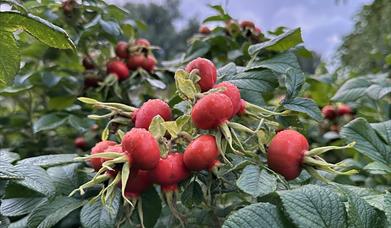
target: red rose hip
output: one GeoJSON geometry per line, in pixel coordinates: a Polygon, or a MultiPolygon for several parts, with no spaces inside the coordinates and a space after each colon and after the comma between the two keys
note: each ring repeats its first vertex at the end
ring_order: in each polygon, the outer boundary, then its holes
{"type": "Polygon", "coordinates": [[[215,83],[216,83],[217,77],[217,71],[215,66],[210,60],[203,58],[197,58],[186,65],[185,70],[189,73],[193,70],[197,69],[199,71],[198,75],[200,76],[200,81],[198,81],[198,83],[200,87],[202,92],[204,92],[212,88],[215,83]]]}

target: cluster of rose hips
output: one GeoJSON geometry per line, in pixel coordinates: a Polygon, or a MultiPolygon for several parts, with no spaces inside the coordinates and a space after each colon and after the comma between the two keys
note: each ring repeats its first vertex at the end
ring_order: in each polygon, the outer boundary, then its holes
{"type": "MultiPolygon", "coordinates": [[[[116,58],[114,58],[107,62],[106,67],[106,73],[115,75],[116,78],[121,81],[129,78],[133,71],[137,70],[142,69],[150,73],[154,71],[157,63],[156,59],[152,53],[152,48],[150,42],[146,39],[141,38],[130,42],[120,41],[116,44],[115,49],[116,58]]],[[[96,66],[93,61],[92,57],[86,56],[83,60],[83,65],[86,70],[92,70],[96,68],[96,66]]],[[[85,84],[88,88],[90,86],[92,87],[98,85],[99,80],[95,77],[86,77],[85,84]]]]}
{"type": "Polygon", "coordinates": [[[322,108],[322,114],[324,117],[326,121],[326,123],[324,123],[324,127],[330,131],[339,132],[341,121],[344,122],[350,121],[352,119],[353,115],[354,114],[352,109],[349,105],[345,104],[340,104],[336,106],[332,105],[327,105],[322,108]]]}
{"type": "MultiPolygon", "coordinates": [[[[230,162],[225,156],[216,134],[224,135],[220,140],[226,140],[232,152],[252,158],[258,156],[259,150],[249,152],[237,141],[240,146],[232,144],[231,128],[244,132],[257,135],[256,131],[235,122],[230,122],[233,117],[247,118],[264,123],[273,123],[266,119],[274,115],[284,115],[288,112],[277,113],[252,104],[241,99],[240,90],[233,84],[229,82],[223,82],[216,84],[217,78],[217,71],[215,65],[207,59],[198,58],[188,63],[184,70],[178,70],[176,74],[177,92],[181,98],[191,103],[191,110],[174,120],[171,108],[167,103],[159,99],[150,99],[139,108],[132,107],[117,103],[104,103],[88,98],[79,98],[82,102],[94,105],[95,107],[110,110],[110,113],[102,116],[90,115],[92,119],[109,118],[115,122],[134,126],[127,133],[120,132],[121,143],[107,140],[107,133],[102,133],[103,140],[93,147],[90,155],[84,158],[88,160],[97,173],[93,179],[70,194],[74,194],[78,189],[82,194],[86,188],[108,181],[106,187],[102,189],[99,195],[104,201],[109,199],[116,187],[120,187],[125,200],[131,203],[136,203],[140,195],[154,184],[158,184],[165,195],[167,203],[174,215],[178,215],[172,201],[173,193],[177,192],[179,183],[189,178],[194,172],[209,171],[215,173],[221,163],[219,159],[220,154],[225,161],[230,162]],[[155,134],[155,123],[160,119],[162,124],[167,123],[177,125],[178,120],[186,120],[186,115],[191,126],[195,127],[195,131],[180,131],[173,134],[168,129],[159,134],[155,134]],[[180,144],[185,144],[182,151],[178,149],[180,144]]],[[[330,172],[341,174],[343,173],[335,170],[336,165],[327,163],[318,155],[332,149],[339,149],[347,147],[327,147],[310,150],[306,138],[295,130],[283,130],[274,136],[265,152],[269,168],[289,180],[296,178],[305,167],[312,174],[317,175],[315,168],[321,168],[330,172]]]]}
{"type": "MultiPolygon", "coordinates": [[[[225,28],[227,33],[230,34],[232,33],[232,30],[240,29],[243,34],[247,37],[249,37],[253,40],[255,41],[259,41],[259,37],[262,33],[261,29],[255,25],[252,21],[246,20],[244,20],[239,23],[237,21],[230,19],[225,22],[225,28]]],[[[211,31],[209,27],[205,25],[201,25],[199,29],[199,33],[203,35],[207,35],[211,33],[211,31]]]]}

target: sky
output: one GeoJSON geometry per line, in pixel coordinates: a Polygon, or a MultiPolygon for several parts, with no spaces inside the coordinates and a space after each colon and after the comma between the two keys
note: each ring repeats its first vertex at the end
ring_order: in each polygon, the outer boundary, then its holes
{"type": "MultiPolygon", "coordinates": [[[[335,55],[335,51],[340,44],[343,37],[351,32],[354,26],[354,17],[364,4],[369,4],[374,0],[182,0],[180,7],[184,17],[188,19],[195,17],[201,20],[215,13],[206,4],[219,4],[223,6],[232,17],[241,20],[247,19],[253,21],[264,31],[272,30],[279,26],[283,26],[291,28],[301,27],[305,46],[309,49],[321,54],[323,60],[330,62],[335,55]]],[[[144,3],[152,2],[160,4],[165,0],[133,0],[133,2],[144,3]]],[[[110,2],[125,3],[125,0],[107,0],[110,2]]],[[[178,27],[184,26],[182,21],[177,22],[178,27]]]]}

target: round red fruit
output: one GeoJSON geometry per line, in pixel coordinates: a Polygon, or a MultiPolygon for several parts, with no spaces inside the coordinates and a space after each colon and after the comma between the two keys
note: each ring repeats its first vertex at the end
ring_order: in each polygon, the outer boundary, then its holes
{"type": "MultiPolygon", "coordinates": [[[[117,144],[113,141],[102,141],[98,143],[91,149],[91,155],[105,152],[108,147],[116,145],[117,144]]],[[[93,158],[89,160],[92,167],[93,167],[95,171],[98,171],[102,166],[102,162],[103,164],[102,158],[93,158]]]]}
{"type": "Polygon", "coordinates": [[[84,137],[80,136],[81,137],[77,137],[74,141],[75,148],[76,147],[81,149],[86,147],[87,146],[87,142],[84,137]]]}
{"type": "Polygon", "coordinates": [[[213,168],[216,163],[218,163],[217,159],[219,155],[218,147],[217,146],[215,137],[211,135],[202,135],[197,138],[190,143],[184,151],[183,158],[185,165],[189,170],[194,171],[209,170],[213,168]]]}
{"type": "Polygon", "coordinates": [[[120,58],[128,58],[129,52],[128,54],[128,50],[129,46],[128,43],[124,41],[121,41],[116,44],[115,51],[116,55],[120,58]]]}
{"type": "Polygon", "coordinates": [[[239,110],[237,114],[239,115],[243,115],[245,113],[246,109],[246,101],[243,99],[241,99],[240,102],[240,106],[239,110]]]}
{"type": "Polygon", "coordinates": [[[154,56],[150,55],[148,55],[145,60],[142,66],[143,68],[144,69],[149,72],[153,72],[155,68],[157,62],[154,56]]]}
{"type": "Polygon", "coordinates": [[[113,61],[112,61],[107,64],[107,72],[111,74],[115,74],[118,79],[119,80],[123,80],[129,77],[129,70],[126,65],[126,64],[121,61],[117,60],[113,61]]]}
{"type": "Polygon", "coordinates": [[[137,111],[135,119],[135,127],[137,128],[141,128],[148,129],[150,125],[150,124],[155,116],[160,115],[165,121],[171,120],[171,114],[172,116],[171,110],[167,103],[162,100],[158,99],[150,99],[141,106],[137,111]]]}
{"type": "Polygon", "coordinates": [[[82,63],[85,69],[90,70],[95,68],[95,66],[91,57],[89,57],[87,56],[83,58],[82,63]]]}
{"type": "Polygon", "coordinates": [[[183,154],[179,153],[171,153],[165,158],[160,158],[157,166],[151,172],[151,176],[154,182],[161,185],[163,191],[170,190],[175,190],[178,183],[184,180],[189,177],[190,173],[187,169],[183,161],[183,154]]]}
{"type": "Polygon", "coordinates": [[[351,107],[345,104],[342,104],[338,106],[337,109],[337,115],[340,116],[346,115],[350,115],[352,114],[352,110],[351,107]]]}
{"type": "Polygon", "coordinates": [[[143,47],[149,47],[150,45],[150,43],[147,39],[141,38],[139,40],[138,38],[135,42],[135,45],[143,47]]]}
{"type": "Polygon", "coordinates": [[[240,23],[240,27],[243,29],[254,29],[255,27],[254,23],[253,22],[248,20],[245,20],[240,23]]]}
{"type": "Polygon", "coordinates": [[[267,155],[267,160],[269,168],[285,177],[286,180],[290,180],[294,179],[300,175],[302,169],[302,165],[305,153],[309,149],[309,145],[307,139],[303,135],[298,132],[294,130],[283,130],[276,134],[271,141],[268,148],[267,155]]]}
{"type": "Polygon", "coordinates": [[[132,169],[129,176],[126,186],[125,191],[125,196],[129,198],[137,198],[144,192],[149,188],[150,188],[153,184],[151,180],[149,171],[142,170],[136,169],[132,169]]]}
{"type": "Polygon", "coordinates": [[[329,119],[330,119],[330,120],[335,118],[336,116],[336,112],[335,108],[331,105],[327,105],[322,108],[322,113],[324,117],[324,118],[329,119]]]}
{"type": "Polygon", "coordinates": [[[200,25],[199,32],[200,33],[206,35],[210,34],[211,31],[210,30],[207,26],[203,25],[201,27],[200,25]]]}
{"type": "Polygon", "coordinates": [[[218,88],[225,87],[225,91],[221,92],[222,93],[230,98],[233,108],[233,112],[231,116],[232,117],[236,115],[239,111],[241,107],[241,98],[239,89],[233,84],[229,82],[223,82],[214,86],[214,88],[218,88]]]}
{"type": "Polygon", "coordinates": [[[130,55],[127,61],[127,66],[128,66],[130,70],[136,70],[140,67],[142,68],[145,64],[147,58],[142,54],[140,54],[130,55]]]}
{"type": "Polygon", "coordinates": [[[202,129],[206,130],[210,129],[214,129],[229,120],[233,112],[233,108],[232,103],[229,97],[221,93],[213,93],[208,95],[207,95],[197,101],[192,110],[191,116],[192,120],[196,127],[202,129]]]}
{"type": "Polygon", "coordinates": [[[198,58],[196,59],[187,64],[185,68],[186,71],[190,73],[191,71],[196,69],[199,71],[198,74],[200,76],[200,80],[198,82],[202,92],[204,92],[212,88],[215,83],[216,83],[217,77],[217,71],[215,65],[210,60],[203,58],[198,58]]]}
{"type": "Polygon", "coordinates": [[[127,132],[124,136],[122,140],[122,148],[132,162],[133,167],[145,170],[149,170],[154,168],[158,164],[160,157],[160,151],[159,146],[157,142],[154,138],[151,133],[144,129],[140,128],[134,128],[127,132]]]}

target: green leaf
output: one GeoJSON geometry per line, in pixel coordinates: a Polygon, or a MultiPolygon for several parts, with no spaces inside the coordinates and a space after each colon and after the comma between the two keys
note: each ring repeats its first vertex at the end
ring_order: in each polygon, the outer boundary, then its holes
{"type": "Polygon", "coordinates": [[[181,201],[186,207],[191,208],[195,205],[199,205],[203,200],[203,193],[201,187],[198,182],[194,180],[187,185],[185,189],[182,193],[181,196],[181,201]]]}
{"type": "Polygon", "coordinates": [[[372,98],[376,100],[380,100],[381,99],[388,94],[391,93],[391,83],[388,81],[383,82],[385,83],[379,84],[374,84],[368,87],[366,91],[367,95],[372,98]]]}
{"type": "Polygon", "coordinates": [[[51,130],[57,128],[66,122],[67,118],[58,116],[57,114],[51,113],[52,114],[47,114],[43,116],[41,116],[38,120],[33,123],[33,129],[34,133],[41,131],[51,130]]]}
{"type": "Polygon", "coordinates": [[[144,218],[144,223],[145,227],[150,228],[154,227],[154,226],[158,220],[162,211],[162,204],[161,199],[156,191],[156,189],[152,187],[147,191],[142,194],[142,206],[144,218]]]}
{"type": "Polygon", "coordinates": [[[24,186],[30,189],[45,195],[49,196],[54,194],[55,190],[55,188],[51,179],[44,169],[41,168],[37,166],[32,165],[20,164],[19,164],[15,166],[15,167],[18,172],[19,173],[25,178],[22,180],[15,181],[16,183],[24,186]]]}
{"type": "Polygon", "coordinates": [[[32,88],[34,86],[30,85],[13,85],[5,87],[1,89],[0,90],[0,94],[3,95],[8,95],[10,96],[24,92],[32,88]]]}
{"type": "MultiPolygon", "coordinates": [[[[19,49],[13,36],[14,35],[10,32],[3,31],[2,32],[0,28],[0,51],[1,49],[0,56],[0,87],[1,87],[10,83],[15,75],[18,71],[20,66],[20,56],[19,49]]],[[[1,22],[1,16],[0,20],[1,22]]],[[[1,15],[1,11],[0,14],[1,15]]]]}
{"type": "Polygon", "coordinates": [[[384,164],[385,163],[376,162],[372,162],[365,166],[363,169],[371,173],[372,174],[381,174],[379,175],[391,174],[391,167],[384,164]]]}
{"type": "Polygon", "coordinates": [[[317,121],[321,121],[323,118],[320,110],[318,106],[313,100],[305,98],[296,97],[283,103],[283,106],[287,109],[307,114],[309,116],[317,121]]]}
{"type": "Polygon", "coordinates": [[[312,185],[307,185],[297,189],[286,191],[281,191],[279,192],[284,208],[291,219],[299,228],[306,227],[310,228],[317,227],[333,228],[336,227],[346,227],[346,214],[344,206],[338,195],[328,188],[312,185]]]}
{"type": "Polygon", "coordinates": [[[18,198],[4,199],[1,201],[0,214],[7,216],[19,216],[24,215],[29,213],[38,205],[43,201],[43,198],[18,198]]]}
{"type": "Polygon", "coordinates": [[[228,15],[215,15],[207,17],[204,21],[203,19],[203,23],[212,22],[216,22],[221,21],[219,22],[223,21],[223,22],[228,20],[232,18],[228,15]]]}
{"type": "Polygon", "coordinates": [[[391,120],[387,120],[389,121],[386,121],[378,123],[372,123],[370,124],[373,129],[375,129],[378,134],[382,137],[384,141],[390,145],[391,145],[391,120]]]}
{"type": "Polygon", "coordinates": [[[385,195],[384,200],[384,210],[387,218],[388,224],[391,224],[391,193],[389,192],[388,191],[385,195]]]}
{"type": "Polygon", "coordinates": [[[56,155],[45,155],[28,158],[18,161],[18,164],[31,165],[40,166],[46,168],[48,167],[61,165],[78,162],[78,161],[73,160],[78,156],[75,154],[60,154],[56,155]]]}
{"type": "Polygon", "coordinates": [[[340,133],[341,137],[345,139],[350,142],[356,141],[355,148],[357,151],[370,158],[383,164],[388,165],[391,163],[391,146],[384,143],[381,139],[376,133],[375,131],[365,119],[361,118],[357,118],[347,124],[342,128],[340,133]]]}
{"type": "Polygon", "coordinates": [[[367,89],[371,84],[371,82],[367,80],[368,79],[361,77],[357,77],[359,78],[354,78],[347,81],[340,87],[336,93],[331,99],[334,101],[347,102],[351,101],[355,101],[365,95],[367,89]]]}
{"type": "Polygon", "coordinates": [[[68,118],[68,122],[73,128],[77,129],[80,133],[84,133],[85,132],[89,129],[92,124],[93,126],[93,121],[73,115],[70,115],[68,118]]]}
{"type": "Polygon", "coordinates": [[[181,92],[182,95],[188,98],[193,100],[194,99],[197,92],[197,90],[192,80],[189,79],[189,74],[183,70],[178,70],[175,74],[175,82],[177,90],[181,92]]]}
{"type": "Polygon", "coordinates": [[[235,75],[237,73],[236,64],[231,62],[218,69],[217,73],[219,78],[221,81],[225,81],[225,77],[228,76],[235,75]]]}
{"type": "Polygon", "coordinates": [[[75,50],[76,48],[72,41],[64,30],[59,27],[54,25],[49,22],[31,14],[22,14],[18,12],[10,11],[5,12],[0,12],[0,20],[2,24],[1,30],[9,31],[10,32],[14,32],[20,29],[25,31],[43,43],[51,47],[63,49],[71,49],[75,50]]]}
{"type": "Polygon", "coordinates": [[[260,51],[264,49],[272,51],[278,51],[280,52],[285,51],[297,45],[298,44],[303,42],[301,35],[301,30],[300,28],[296,28],[288,31],[272,39],[272,40],[253,45],[249,47],[248,51],[250,55],[254,55],[258,53],[260,51]]]}
{"type": "Polygon", "coordinates": [[[82,164],[67,164],[69,165],[58,166],[52,167],[47,170],[48,175],[50,176],[56,189],[56,193],[59,194],[69,195],[72,191],[82,185],[85,179],[83,175],[84,173],[80,171],[82,167],[82,164]]]}
{"type": "Polygon", "coordinates": [[[197,41],[192,44],[192,45],[188,50],[182,62],[188,62],[198,57],[201,57],[208,53],[211,47],[211,45],[207,42],[197,41]]]}
{"type": "Polygon", "coordinates": [[[6,217],[2,215],[0,215],[0,228],[8,228],[10,223],[10,220],[6,217]]]}
{"type": "Polygon", "coordinates": [[[23,179],[23,175],[22,174],[18,172],[17,167],[16,169],[13,165],[6,161],[0,160],[0,180],[5,179],[23,179]]]}
{"type": "Polygon", "coordinates": [[[242,173],[236,183],[239,188],[243,191],[253,196],[254,197],[263,196],[275,191],[277,187],[277,182],[275,177],[271,175],[265,170],[261,171],[259,167],[254,165],[248,165],[243,169],[242,173]]]}
{"type": "Polygon", "coordinates": [[[278,85],[278,79],[276,75],[272,71],[268,70],[260,70],[255,71],[249,71],[236,74],[229,76],[224,77],[224,81],[230,82],[236,85],[240,90],[249,91],[260,93],[270,92],[274,90],[278,85]]]}
{"type": "Polygon", "coordinates": [[[0,161],[8,162],[9,163],[13,163],[13,162],[18,160],[20,159],[20,155],[16,153],[8,151],[10,150],[8,149],[0,149],[0,161]]]}
{"type": "Polygon", "coordinates": [[[252,204],[241,209],[235,212],[227,218],[223,225],[223,228],[240,228],[244,227],[249,228],[261,228],[259,227],[277,228],[284,227],[284,224],[281,218],[281,216],[278,210],[274,205],[267,203],[255,203],[257,204],[252,204]]]}
{"type": "Polygon", "coordinates": [[[27,224],[28,216],[26,216],[21,219],[10,224],[8,228],[23,228],[27,227],[27,224]]]}
{"type": "Polygon", "coordinates": [[[103,30],[107,33],[115,37],[119,37],[121,35],[122,31],[118,24],[116,22],[110,21],[106,21],[102,19],[100,19],[99,22],[100,25],[103,30]]]}
{"type": "Polygon", "coordinates": [[[52,227],[56,224],[62,219],[64,218],[70,213],[83,205],[84,202],[77,199],[63,196],[58,196],[43,203],[33,210],[30,215],[28,219],[28,227],[47,228],[52,227]]]}
{"type": "Polygon", "coordinates": [[[340,188],[345,195],[348,199],[347,214],[348,212],[348,223],[349,227],[362,228],[380,227],[384,227],[384,215],[378,211],[370,205],[363,199],[359,197],[353,192],[349,190],[344,188],[340,188]]]}
{"type": "Polygon", "coordinates": [[[85,204],[82,209],[80,213],[80,220],[83,227],[109,228],[115,227],[117,215],[120,209],[121,195],[119,188],[115,193],[115,195],[113,199],[109,205],[102,205],[102,201],[98,199],[98,200],[91,201],[85,204]]]}
{"type": "Polygon", "coordinates": [[[159,89],[163,89],[162,90],[166,88],[167,87],[165,83],[160,80],[150,78],[146,78],[147,81],[150,85],[159,89]]]}
{"type": "Polygon", "coordinates": [[[171,136],[171,137],[175,138],[177,137],[179,132],[180,132],[180,128],[177,125],[176,121],[167,121],[160,124],[167,130],[167,131],[171,136]]]}
{"type": "Polygon", "coordinates": [[[164,119],[159,115],[158,115],[153,118],[148,130],[149,130],[154,137],[154,138],[158,139],[164,136],[166,131],[165,127],[161,124],[164,123],[164,119]]]}

